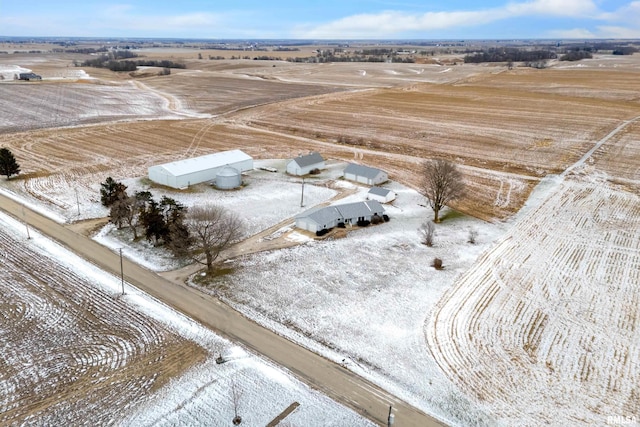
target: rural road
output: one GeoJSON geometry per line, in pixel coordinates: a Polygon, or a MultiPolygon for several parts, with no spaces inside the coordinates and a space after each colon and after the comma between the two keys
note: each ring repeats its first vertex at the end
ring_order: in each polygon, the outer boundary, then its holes
{"type": "MultiPolygon", "coordinates": [[[[394,409],[396,427],[421,427],[440,426],[444,424],[346,369],[280,336],[250,320],[217,299],[186,286],[174,283],[124,258],[123,271],[127,282],[208,327],[217,333],[286,368],[307,384],[380,425],[387,425],[387,418],[390,404],[394,409]]],[[[40,214],[5,196],[0,194],[0,208],[7,213],[28,224],[94,264],[118,277],[120,276],[120,258],[118,254],[86,237],[40,214]]]]}

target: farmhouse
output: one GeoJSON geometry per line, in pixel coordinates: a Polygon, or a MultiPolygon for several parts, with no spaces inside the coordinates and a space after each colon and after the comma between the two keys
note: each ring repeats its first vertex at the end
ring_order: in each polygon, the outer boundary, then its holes
{"type": "Polygon", "coordinates": [[[325,161],[321,155],[317,152],[313,152],[306,155],[302,155],[295,158],[287,163],[286,171],[290,174],[300,176],[309,174],[312,170],[317,169],[325,169],[325,161]]]}
{"type": "Polygon", "coordinates": [[[322,230],[327,230],[335,227],[342,223],[346,225],[356,224],[359,221],[370,221],[374,215],[382,216],[385,210],[378,201],[367,201],[313,208],[295,217],[295,227],[316,233],[322,230]]]}
{"type": "MultiPolygon", "coordinates": [[[[182,188],[186,188],[191,185],[209,181],[213,181],[222,170],[227,167],[231,167],[240,173],[253,169],[253,159],[241,150],[232,150],[230,151],[220,152],[195,158],[186,159],[160,165],[149,167],[148,171],[149,179],[157,183],[177,189],[182,188]]],[[[227,169],[223,175],[228,174],[227,169]]]]}
{"type": "Polygon", "coordinates": [[[391,190],[385,188],[379,187],[372,187],[367,194],[367,200],[375,200],[381,203],[387,203],[392,201],[396,198],[396,194],[391,190]]]}
{"type": "Polygon", "coordinates": [[[350,163],[344,170],[344,178],[349,180],[368,185],[377,185],[388,181],[388,174],[382,170],[357,164],[350,163]]]}

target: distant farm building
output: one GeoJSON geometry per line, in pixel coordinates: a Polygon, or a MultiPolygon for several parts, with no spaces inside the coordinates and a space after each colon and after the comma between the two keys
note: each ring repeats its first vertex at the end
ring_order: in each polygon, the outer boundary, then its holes
{"type": "Polygon", "coordinates": [[[20,73],[19,76],[19,80],[31,81],[34,80],[42,80],[42,78],[41,76],[34,73],[20,73]]]}
{"type": "Polygon", "coordinates": [[[286,170],[288,174],[299,176],[307,175],[308,174],[315,169],[321,170],[325,168],[325,160],[320,154],[316,152],[311,153],[306,155],[302,155],[295,158],[289,162],[287,164],[286,170]]]}
{"type": "MultiPolygon", "coordinates": [[[[241,150],[232,150],[230,151],[220,152],[195,158],[191,158],[149,167],[148,171],[149,179],[159,184],[178,189],[203,182],[214,181],[219,173],[226,167],[230,167],[242,173],[253,169],[253,159],[241,150]]],[[[226,176],[221,181],[226,182],[226,176]]]]}
{"type": "Polygon", "coordinates": [[[368,185],[378,185],[388,181],[388,174],[379,169],[351,163],[344,169],[344,178],[349,180],[368,185]]]}
{"type": "Polygon", "coordinates": [[[316,233],[322,230],[328,230],[337,226],[342,223],[346,226],[356,224],[360,221],[371,221],[375,215],[382,217],[385,211],[381,204],[376,200],[366,201],[315,208],[306,211],[295,217],[295,226],[301,229],[316,233]]]}
{"type": "Polygon", "coordinates": [[[396,193],[391,190],[385,188],[379,187],[372,187],[367,194],[367,200],[375,200],[381,203],[387,203],[393,201],[396,197],[396,193]]]}

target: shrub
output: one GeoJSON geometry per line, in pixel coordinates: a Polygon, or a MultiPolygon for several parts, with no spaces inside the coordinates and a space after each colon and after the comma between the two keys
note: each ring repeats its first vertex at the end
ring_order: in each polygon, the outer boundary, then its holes
{"type": "Polygon", "coordinates": [[[319,230],[316,232],[316,236],[320,237],[326,234],[331,230],[329,229],[321,229],[323,230],[319,230]]]}
{"type": "Polygon", "coordinates": [[[388,222],[390,219],[388,215],[387,214],[383,214],[383,218],[385,222],[388,222]]]}
{"type": "Polygon", "coordinates": [[[341,222],[337,224],[337,227],[340,228],[346,228],[345,223],[343,222],[341,222]]]}
{"type": "Polygon", "coordinates": [[[441,259],[436,257],[435,257],[433,261],[432,265],[436,270],[440,270],[444,269],[443,263],[441,259]]]}
{"type": "Polygon", "coordinates": [[[316,175],[320,174],[320,170],[317,168],[315,168],[313,169],[309,172],[311,175],[316,175]]]}
{"type": "Polygon", "coordinates": [[[360,220],[358,221],[357,222],[357,226],[361,227],[365,227],[369,225],[370,223],[370,221],[366,220],[360,220]]]}
{"type": "Polygon", "coordinates": [[[383,218],[377,214],[376,214],[372,217],[371,222],[372,224],[376,225],[384,222],[383,218]]]}
{"type": "Polygon", "coordinates": [[[477,230],[471,229],[470,231],[469,229],[468,242],[468,243],[473,244],[475,244],[477,240],[478,233],[477,230]]]}

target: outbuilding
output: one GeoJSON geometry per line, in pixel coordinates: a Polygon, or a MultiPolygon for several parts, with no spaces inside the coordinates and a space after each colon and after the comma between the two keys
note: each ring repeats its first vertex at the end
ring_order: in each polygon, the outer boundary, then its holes
{"type": "Polygon", "coordinates": [[[293,159],[287,163],[286,172],[292,175],[301,176],[309,174],[312,170],[316,169],[320,170],[325,168],[325,160],[318,152],[313,152],[306,155],[301,155],[293,159]]]}
{"type": "Polygon", "coordinates": [[[387,203],[393,201],[396,197],[396,193],[391,190],[385,188],[379,187],[372,187],[367,194],[367,200],[375,200],[381,203],[387,203]]]}
{"type": "Polygon", "coordinates": [[[178,189],[182,188],[186,188],[192,185],[215,180],[218,173],[224,168],[229,166],[235,169],[241,173],[253,169],[253,159],[241,150],[231,150],[193,158],[186,159],[154,166],[148,168],[149,179],[159,184],[178,189]]]}
{"type": "Polygon", "coordinates": [[[356,224],[360,221],[371,221],[373,217],[377,215],[382,217],[385,211],[381,204],[377,200],[349,203],[316,208],[310,209],[295,217],[295,227],[315,233],[322,230],[334,228],[342,222],[346,226],[356,224]]]}
{"type": "Polygon", "coordinates": [[[386,172],[376,168],[350,163],[344,170],[343,175],[345,179],[368,185],[378,185],[388,181],[388,175],[386,172]]]}

